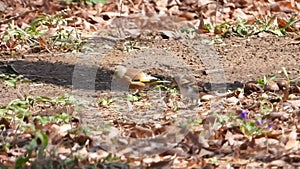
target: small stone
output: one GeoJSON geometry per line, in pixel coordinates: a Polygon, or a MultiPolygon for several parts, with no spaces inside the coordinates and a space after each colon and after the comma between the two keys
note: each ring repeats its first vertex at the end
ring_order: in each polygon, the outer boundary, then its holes
{"type": "Polygon", "coordinates": [[[271,91],[272,92],[279,91],[279,87],[276,82],[272,81],[268,81],[264,89],[266,91],[271,91]]]}
{"type": "Polygon", "coordinates": [[[239,101],[239,99],[235,97],[229,97],[231,98],[227,98],[226,101],[228,104],[232,105],[236,105],[239,101]]]}
{"type": "Polygon", "coordinates": [[[258,85],[256,81],[250,81],[246,83],[245,83],[244,87],[244,91],[246,94],[250,94],[254,92],[261,92],[263,91],[261,87],[258,85]]]}
{"type": "Polygon", "coordinates": [[[277,79],[277,84],[280,90],[284,90],[289,88],[289,82],[287,80],[283,79],[279,79],[278,81],[277,79]]]}
{"type": "Polygon", "coordinates": [[[208,101],[209,101],[214,98],[215,98],[215,96],[207,94],[205,96],[204,94],[201,98],[201,101],[205,101],[203,102],[208,101]]]}
{"type": "Polygon", "coordinates": [[[269,99],[269,98],[268,94],[264,93],[262,93],[261,97],[264,99],[269,99]]]}

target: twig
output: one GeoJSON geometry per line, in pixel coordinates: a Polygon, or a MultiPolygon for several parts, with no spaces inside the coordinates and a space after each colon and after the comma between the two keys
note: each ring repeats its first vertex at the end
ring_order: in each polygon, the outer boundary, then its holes
{"type": "Polygon", "coordinates": [[[119,16],[121,16],[122,9],[123,5],[123,0],[120,0],[119,3],[119,16]]]}
{"type": "Polygon", "coordinates": [[[217,13],[219,5],[219,0],[216,0],[216,5],[215,14],[214,23],[215,21],[214,25],[215,27],[217,20],[217,13]]]}
{"type": "Polygon", "coordinates": [[[32,10],[28,11],[21,13],[23,14],[18,15],[20,14],[17,14],[14,16],[5,20],[1,21],[0,20],[0,25],[3,24],[9,23],[10,21],[15,20],[28,14],[29,13],[37,11],[37,9],[32,10]]]}

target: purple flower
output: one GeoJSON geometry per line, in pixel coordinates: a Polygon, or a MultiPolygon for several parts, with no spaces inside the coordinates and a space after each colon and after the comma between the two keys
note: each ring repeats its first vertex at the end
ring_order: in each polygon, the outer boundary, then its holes
{"type": "Polygon", "coordinates": [[[257,125],[262,126],[264,124],[264,120],[262,119],[256,121],[257,125]]]}
{"type": "Polygon", "coordinates": [[[268,121],[270,120],[267,120],[268,125],[267,128],[270,129],[272,128],[272,124],[268,121]]]}
{"type": "Polygon", "coordinates": [[[247,118],[248,110],[242,110],[242,111],[239,116],[241,118],[245,121],[247,118]]]}

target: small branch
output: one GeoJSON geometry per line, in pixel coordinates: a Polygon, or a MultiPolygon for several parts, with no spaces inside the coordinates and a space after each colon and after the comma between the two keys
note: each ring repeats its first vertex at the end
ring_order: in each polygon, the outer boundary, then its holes
{"type": "Polygon", "coordinates": [[[10,21],[15,20],[28,14],[29,13],[37,11],[37,9],[32,10],[28,11],[21,13],[23,14],[18,15],[20,14],[17,14],[14,16],[5,20],[1,21],[0,20],[0,25],[3,24],[9,23],[10,21]]]}

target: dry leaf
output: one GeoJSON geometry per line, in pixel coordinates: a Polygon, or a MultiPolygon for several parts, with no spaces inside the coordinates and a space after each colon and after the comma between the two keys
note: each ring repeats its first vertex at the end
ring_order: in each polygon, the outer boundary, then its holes
{"type": "Polygon", "coordinates": [[[293,150],[297,151],[299,146],[299,141],[297,141],[297,133],[296,129],[293,129],[291,133],[289,134],[288,141],[285,146],[285,149],[288,150],[293,150]]]}

